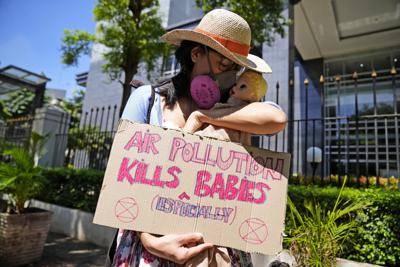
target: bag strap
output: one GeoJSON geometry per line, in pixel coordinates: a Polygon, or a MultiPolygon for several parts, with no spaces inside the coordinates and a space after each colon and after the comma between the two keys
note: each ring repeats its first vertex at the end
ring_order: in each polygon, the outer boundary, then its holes
{"type": "Polygon", "coordinates": [[[146,117],[146,123],[150,123],[150,117],[152,108],[154,104],[155,98],[155,90],[153,86],[151,84],[151,96],[149,100],[149,104],[146,117]]]}

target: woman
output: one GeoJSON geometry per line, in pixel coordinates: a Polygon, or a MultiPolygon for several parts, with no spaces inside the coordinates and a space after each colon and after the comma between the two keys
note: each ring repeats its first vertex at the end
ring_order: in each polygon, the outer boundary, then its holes
{"type": "MultiPolygon", "coordinates": [[[[142,86],[133,92],[122,115],[122,119],[162,126],[172,126],[182,128],[190,132],[194,132],[204,124],[208,124],[256,134],[273,134],[282,130],[286,124],[286,115],[277,106],[266,103],[252,103],[245,106],[233,107],[213,112],[202,110],[198,110],[199,104],[189,89],[193,80],[201,75],[207,75],[217,82],[226,101],[229,88],[233,86],[239,66],[266,73],[271,72],[270,68],[264,60],[249,54],[251,35],[250,29],[246,21],[236,14],[226,10],[216,9],[206,14],[194,30],[175,30],[167,33],[161,38],[165,41],[179,46],[175,55],[181,67],[180,73],[173,77],[171,82],[166,83],[156,88],[154,103],[150,110],[150,119],[146,122],[146,115],[149,108],[149,100],[152,94],[150,86],[142,86]]],[[[201,233],[172,234],[159,237],[146,233],[140,233],[124,230],[114,256],[113,266],[172,266],[185,263],[191,258],[212,247],[212,244],[204,243],[201,233]]],[[[228,248],[232,266],[251,266],[251,259],[249,254],[228,248]]]]}

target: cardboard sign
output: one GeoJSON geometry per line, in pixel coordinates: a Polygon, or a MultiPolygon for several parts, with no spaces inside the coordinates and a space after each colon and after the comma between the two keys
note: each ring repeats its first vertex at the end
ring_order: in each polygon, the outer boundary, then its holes
{"type": "Polygon", "coordinates": [[[200,232],[204,235],[206,241],[217,245],[230,247],[249,252],[258,252],[271,255],[282,250],[282,236],[284,225],[290,155],[285,153],[278,153],[252,147],[244,147],[235,143],[227,142],[148,125],[122,120],[114,140],[94,218],[94,223],[118,228],[135,230],[157,234],[200,232]]]}

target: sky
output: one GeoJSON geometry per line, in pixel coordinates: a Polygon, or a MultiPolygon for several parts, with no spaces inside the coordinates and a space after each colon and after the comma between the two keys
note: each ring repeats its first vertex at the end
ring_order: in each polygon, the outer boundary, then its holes
{"type": "Polygon", "coordinates": [[[67,97],[71,97],[74,89],[82,88],[75,83],[75,75],[89,70],[89,66],[90,60],[89,56],[81,56],[76,67],[65,66],[61,61],[61,49],[63,33],[64,29],[78,29],[93,33],[95,30],[95,24],[92,12],[95,4],[95,0],[0,0],[0,68],[10,65],[14,65],[39,74],[43,74],[52,80],[47,83],[47,88],[67,90],[67,97]]]}

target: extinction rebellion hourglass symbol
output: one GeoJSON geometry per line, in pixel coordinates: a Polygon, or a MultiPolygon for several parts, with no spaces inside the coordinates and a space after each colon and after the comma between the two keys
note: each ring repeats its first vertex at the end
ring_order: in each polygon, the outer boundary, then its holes
{"type": "Polygon", "coordinates": [[[244,221],[241,225],[239,229],[239,234],[240,236],[245,242],[253,244],[262,244],[266,239],[268,235],[268,230],[266,224],[261,220],[257,218],[249,218],[244,221]]]}
{"type": "Polygon", "coordinates": [[[126,197],[119,200],[117,202],[115,206],[115,214],[116,218],[122,222],[127,223],[134,221],[138,215],[139,209],[138,205],[135,199],[130,197],[126,197]]]}

